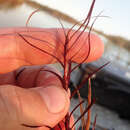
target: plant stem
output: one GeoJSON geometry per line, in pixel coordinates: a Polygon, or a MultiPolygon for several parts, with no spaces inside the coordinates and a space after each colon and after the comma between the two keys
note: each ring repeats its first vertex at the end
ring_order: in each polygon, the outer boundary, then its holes
{"type": "MultiPolygon", "coordinates": [[[[91,121],[91,107],[88,111],[87,116],[86,125],[86,129],[84,130],[89,130],[90,126],[90,121],[91,123],[90,119],[91,121]]],[[[89,77],[88,82],[88,107],[91,103],[91,81],[89,77]]]]}
{"type": "Polygon", "coordinates": [[[69,75],[69,71],[70,69],[69,66],[70,68],[68,57],[67,58],[68,54],[67,56],[68,52],[67,54],[68,48],[67,50],[68,46],[68,40],[69,42],[68,38],[67,36],[65,40],[64,51],[64,78],[63,76],[65,83],[65,88],[67,91],[69,84],[68,77],[71,77],[67,75],[69,75]]]}

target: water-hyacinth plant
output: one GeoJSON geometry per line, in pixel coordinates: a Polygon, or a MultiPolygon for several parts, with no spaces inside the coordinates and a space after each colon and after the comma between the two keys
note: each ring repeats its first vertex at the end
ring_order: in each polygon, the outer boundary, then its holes
{"type": "MultiPolygon", "coordinates": [[[[55,75],[58,77],[62,84],[62,86],[67,92],[70,84],[71,73],[81,65],[81,64],[86,63],[91,61],[91,57],[95,54],[95,59],[92,60],[96,60],[97,59],[102,55],[103,51],[103,45],[101,40],[93,34],[91,34],[91,32],[95,19],[94,21],[89,29],[89,32],[86,32],[86,28],[87,29],[90,22],[91,17],[95,2],[95,0],[93,0],[90,9],[86,18],[82,23],[77,30],[73,30],[73,29],[76,25],[77,24],[73,25],[70,29],[65,29],[63,25],[61,23],[62,27],[63,28],[56,28],[46,29],[27,27],[23,28],[19,28],[14,32],[16,33],[5,33],[0,35],[7,36],[15,35],[16,40],[19,39],[18,46],[23,49],[25,55],[26,54],[28,53],[27,46],[31,48],[30,49],[32,53],[29,57],[33,57],[31,62],[26,61],[21,53],[20,56],[22,57],[17,59],[17,55],[16,54],[13,58],[13,59],[16,64],[18,59],[22,64],[29,65],[34,65],[39,64],[39,63],[36,59],[37,55],[39,55],[41,61],[40,63],[47,64],[49,64],[44,61],[43,57],[47,56],[48,58],[51,62],[52,64],[52,60],[53,58],[53,63],[58,62],[61,66],[63,69],[63,76],[62,76],[55,72],[51,70],[46,69],[42,69],[42,71],[46,71],[55,75]],[[78,63],[74,66],[72,66],[73,61],[74,62],[78,63]],[[24,44],[20,44],[20,40],[25,42],[22,43],[24,44]],[[98,46],[94,46],[94,44],[98,44],[98,46]],[[48,35],[45,34],[50,34],[48,38],[48,35]],[[44,36],[44,40],[42,40],[43,38],[44,36]],[[101,50],[99,51],[96,50],[101,50]]],[[[71,100],[73,96],[77,93],[78,93],[79,97],[79,103],[70,113],[68,112],[63,121],[62,121],[53,128],[50,128],[50,126],[45,126],[53,130],[73,130],[77,122],[81,119],[82,121],[82,129],[89,130],[90,125],[91,113],[90,109],[93,104],[94,104],[95,100],[96,99],[91,99],[91,86],[90,79],[92,75],[104,67],[104,66],[109,63],[106,63],[91,74],[82,81],[80,85],[79,84],[71,94],[70,99],[71,100]],[[89,81],[88,102],[88,106],[84,109],[83,110],[82,105],[85,101],[80,99],[79,89],[87,82],[85,81],[89,81]],[[70,122],[73,112],[79,107],[80,107],[81,113],[80,117],[70,126],[70,122]],[[88,112],[87,119],[83,116],[88,112]]],[[[26,127],[36,128],[42,126],[31,126],[27,124],[20,124],[26,127]]],[[[95,121],[93,129],[94,130],[94,129],[96,122],[96,118],[95,121]]],[[[32,16],[36,11],[29,15],[32,16]]],[[[31,17],[26,21],[28,22],[31,17]]],[[[16,77],[20,75],[20,72],[16,77]]],[[[10,32],[10,30],[7,31],[10,32]]]]}

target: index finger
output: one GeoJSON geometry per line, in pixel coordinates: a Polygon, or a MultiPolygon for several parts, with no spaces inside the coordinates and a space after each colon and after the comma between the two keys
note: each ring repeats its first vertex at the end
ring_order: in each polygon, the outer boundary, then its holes
{"type": "MultiPolygon", "coordinates": [[[[20,27],[18,28],[6,28],[0,29],[0,62],[1,60],[0,67],[0,73],[5,73],[13,70],[21,66],[28,65],[35,65],[48,64],[56,62],[58,60],[62,62],[63,63],[64,62],[65,50],[66,37],[65,35],[68,31],[68,29],[65,29],[65,34],[63,29],[62,28],[56,29],[58,28],[52,28],[48,29],[42,28],[32,28],[20,27]]],[[[71,61],[79,63],[83,61],[89,51],[90,51],[89,55],[85,62],[90,62],[100,58],[103,52],[104,47],[102,42],[99,37],[93,34],[90,34],[90,43],[89,45],[88,34],[89,33],[85,32],[79,37],[80,32],[76,32],[74,35],[74,31],[70,31],[70,35],[68,37],[68,48],[69,48],[66,55],[67,55],[67,59],[71,59],[71,61]]]]}

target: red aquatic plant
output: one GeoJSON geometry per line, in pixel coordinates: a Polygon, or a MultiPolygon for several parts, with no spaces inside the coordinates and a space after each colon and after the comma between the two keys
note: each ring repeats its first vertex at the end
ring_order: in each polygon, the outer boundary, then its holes
{"type": "MultiPolygon", "coordinates": [[[[89,32],[85,32],[89,25],[92,15],[93,7],[94,9],[95,0],[93,0],[90,9],[86,18],[76,31],[72,29],[77,25],[73,25],[70,29],[65,29],[61,22],[62,28],[56,29],[50,29],[30,28],[28,27],[24,28],[20,28],[15,32],[16,38],[20,38],[20,40],[24,41],[24,43],[19,45],[23,50],[25,55],[28,53],[27,46],[29,46],[31,50],[32,54],[29,56],[34,58],[32,58],[31,62],[29,62],[24,60],[24,56],[22,54],[18,54],[21,58],[17,59],[17,55],[11,57],[14,61],[18,60],[22,62],[24,61],[26,65],[30,65],[39,64],[36,58],[38,54],[41,59],[41,63],[48,64],[49,62],[44,61],[43,57],[47,56],[48,58],[51,62],[52,64],[52,60],[53,58],[53,63],[57,62],[62,66],[63,70],[63,77],[55,72],[47,69],[42,69],[42,71],[46,71],[51,73],[57,76],[60,80],[64,89],[67,91],[68,90],[71,76],[71,73],[82,64],[91,61],[91,57],[96,54],[95,59],[95,60],[99,58],[102,55],[103,51],[103,45],[100,39],[94,40],[98,42],[97,43],[91,42],[96,38],[94,34],[90,35],[95,19],[89,30],[89,32]],[[74,66],[72,66],[72,63],[76,61],[78,63],[74,66]],[[99,44],[99,49],[97,45],[96,47],[92,44],[99,44]],[[49,38],[46,34],[48,34],[49,32],[49,38]],[[42,37],[44,37],[44,40],[42,40],[42,37]],[[95,52],[97,51],[95,50],[101,50],[99,51],[95,52]],[[57,44],[52,44],[55,43],[57,44]]],[[[91,113],[90,109],[93,104],[95,101],[95,99],[91,99],[91,88],[90,79],[92,75],[101,69],[106,65],[109,63],[106,63],[106,64],[102,66],[83,80],[80,85],[78,85],[72,93],[70,99],[76,94],[74,93],[78,93],[79,89],[85,84],[88,79],[89,83],[88,104],[88,105],[83,111],[82,105],[85,101],[84,100],[80,100],[78,105],[75,107],[71,113],[68,112],[64,120],[60,123],[54,128],[50,128],[49,126],[45,126],[53,130],[62,130],[63,127],[66,130],[73,130],[76,123],[81,119],[82,119],[83,128],[86,130],[89,130],[90,124],[90,113],[91,113]],[[79,107],[81,107],[81,114],[79,118],[70,126],[70,122],[73,112],[79,107]],[[84,115],[88,112],[87,120],[83,119],[84,115]]],[[[37,127],[41,127],[39,126],[30,126],[26,124],[21,124],[27,127],[31,127],[33,128],[37,127]]],[[[32,13],[27,21],[28,22],[31,17],[36,11],[32,13]]],[[[14,35],[14,33],[6,34],[6,33],[2,35],[14,35]]],[[[80,99],[80,94],[79,97],[80,99]]],[[[96,118],[95,121],[96,123],[96,118]]],[[[95,128],[95,123],[94,126],[95,128]]]]}

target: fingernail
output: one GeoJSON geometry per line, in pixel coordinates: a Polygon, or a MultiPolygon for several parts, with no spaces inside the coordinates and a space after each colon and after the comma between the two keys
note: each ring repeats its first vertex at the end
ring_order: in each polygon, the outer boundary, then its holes
{"type": "Polygon", "coordinates": [[[43,99],[45,104],[46,104],[47,108],[50,113],[58,113],[64,110],[66,103],[67,99],[67,95],[63,89],[55,86],[50,86],[42,88],[40,86],[39,90],[41,91],[39,91],[41,96],[42,96],[43,99]]]}

